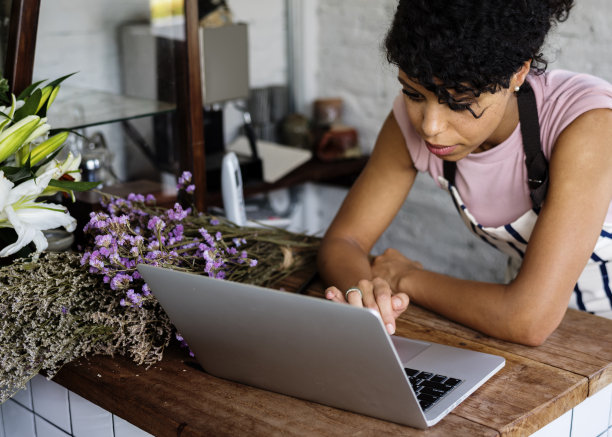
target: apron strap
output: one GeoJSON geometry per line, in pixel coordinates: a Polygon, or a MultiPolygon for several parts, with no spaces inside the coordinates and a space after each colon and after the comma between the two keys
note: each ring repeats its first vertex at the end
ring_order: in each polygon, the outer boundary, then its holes
{"type": "MultiPolygon", "coordinates": [[[[534,208],[539,208],[543,202],[546,196],[549,181],[548,174],[548,163],[543,153],[540,138],[540,129],[535,96],[529,83],[526,80],[517,95],[521,133],[523,140],[523,145],[525,156],[525,164],[527,168],[528,176],[528,184],[530,191],[530,197],[534,208]]],[[[449,183],[454,185],[456,169],[456,162],[443,161],[443,171],[444,177],[449,183]]]]}

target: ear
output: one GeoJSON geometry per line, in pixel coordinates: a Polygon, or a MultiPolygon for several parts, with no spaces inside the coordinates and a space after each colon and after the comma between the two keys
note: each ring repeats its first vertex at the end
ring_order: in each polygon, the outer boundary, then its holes
{"type": "Polygon", "coordinates": [[[526,79],[527,76],[531,68],[531,58],[523,63],[521,67],[515,72],[511,79],[510,84],[510,89],[514,89],[516,86],[521,87],[526,79]]]}

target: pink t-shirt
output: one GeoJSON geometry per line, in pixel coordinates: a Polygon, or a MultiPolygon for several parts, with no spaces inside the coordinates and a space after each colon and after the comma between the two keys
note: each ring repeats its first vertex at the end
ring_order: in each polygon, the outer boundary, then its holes
{"type": "MultiPolygon", "coordinates": [[[[471,154],[457,162],[455,181],[458,190],[468,209],[481,225],[496,227],[511,223],[531,208],[522,140],[519,124],[507,140],[495,147],[483,152],[471,154]]],[[[539,75],[529,75],[527,79],[533,88],[536,99],[539,115],[541,144],[546,158],[550,160],[552,150],[559,135],[573,120],[588,110],[600,108],[612,108],[612,85],[604,80],[585,74],[578,74],[562,70],[556,70],[539,75]]],[[[443,160],[429,152],[424,143],[413,128],[407,115],[402,92],[393,103],[393,113],[401,129],[414,164],[418,171],[428,172],[438,184],[438,176],[443,176],[443,160]]],[[[606,223],[612,223],[612,203],[607,214],[606,223]]]]}

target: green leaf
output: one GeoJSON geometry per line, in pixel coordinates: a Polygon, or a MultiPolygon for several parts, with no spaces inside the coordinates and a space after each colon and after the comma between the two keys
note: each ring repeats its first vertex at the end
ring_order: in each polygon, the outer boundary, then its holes
{"type": "Polygon", "coordinates": [[[48,86],[52,86],[54,87],[60,84],[66,79],[71,76],[77,73],[78,72],[74,72],[59,78],[46,85],[48,86]]]}
{"type": "Polygon", "coordinates": [[[13,122],[16,123],[20,120],[30,115],[34,115],[38,108],[40,100],[42,97],[42,92],[40,89],[36,89],[25,101],[25,104],[18,110],[15,113],[13,122]]]}
{"type": "Polygon", "coordinates": [[[0,81],[0,104],[6,106],[11,105],[11,96],[10,94],[8,80],[5,78],[1,78],[0,81]]]}
{"type": "Polygon", "coordinates": [[[25,181],[33,178],[34,176],[29,166],[18,167],[6,166],[4,167],[0,167],[0,170],[4,172],[5,177],[16,185],[25,181]]]}
{"type": "Polygon", "coordinates": [[[22,91],[17,98],[17,100],[24,100],[29,97],[35,88],[39,85],[47,80],[48,79],[44,79],[44,80],[39,81],[32,84],[22,91]]]}
{"type": "Polygon", "coordinates": [[[91,182],[81,181],[72,181],[58,180],[52,179],[47,185],[66,190],[77,191],[87,191],[96,187],[101,183],[98,181],[91,182]]]}

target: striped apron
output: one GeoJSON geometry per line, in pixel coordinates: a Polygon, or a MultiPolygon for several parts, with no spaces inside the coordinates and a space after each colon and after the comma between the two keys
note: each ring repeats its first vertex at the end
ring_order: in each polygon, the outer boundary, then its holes
{"type": "MultiPolygon", "coordinates": [[[[486,227],[478,223],[466,206],[454,185],[450,183],[440,175],[439,182],[442,187],[448,190],[465,224],[478,238],[509,256],[506,277],[508,282],[515,277],[522,262],[529,239],[538,217],[539,208],[534,208],[528,211],[512,223],[498,227],[486,227]]],[[[612,319],[612,296],[610,274],[612,274],[612,223],[605,223],[596,244],[593,252],[587,264],[575,285],[573,293],[568,307],[589,312],[601,316],[612,319]]]]}
{"type": "MultiPolygon", "coordinates": [[[[444,177],[439,177],[439,184],[449,191],[457,209],[469,229],[484,242],[498,249],[509,256],[508,268],[506,274],[507,281],[514,279],[521,265],[529,239],[538,217],[541,206],[545,199],[548,183],[548,163],[542,151],[537,107],[534,95],[529,83],[525,82],[517,94],[521,132],[528,176],[528,184],[533,208],[511,223],[497,228],[481,226],[468,210],[457,190],[455,184],[456,163],[444,160],[444,177]]],[[[581,310],[612,319],[612,296],[610,274],[612,270],[612,223],[604,223],[593,252],[575,286],[568,307],[581,310]]]]}

